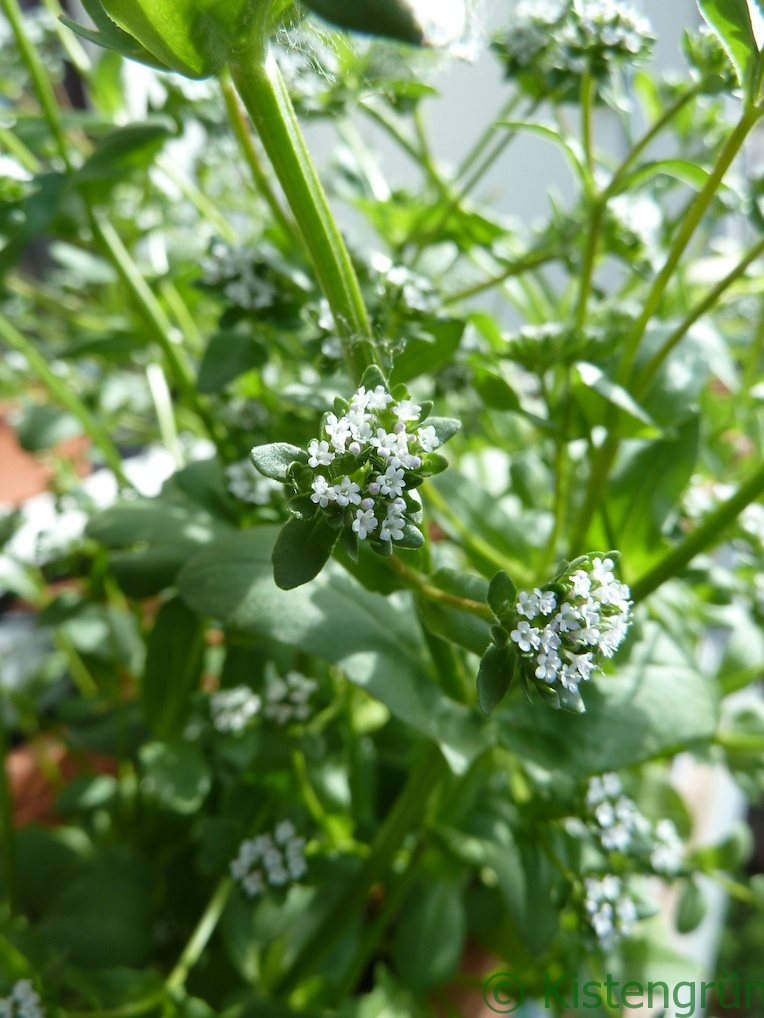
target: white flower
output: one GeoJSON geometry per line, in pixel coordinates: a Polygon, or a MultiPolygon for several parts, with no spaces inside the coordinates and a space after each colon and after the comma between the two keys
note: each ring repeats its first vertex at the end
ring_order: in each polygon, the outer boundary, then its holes
{"type": "Polygon", "coordinates": [[[518,644],[518,647],[521,652],[527,652],[537,649],[540,644],[538,628],[532,628],[529,622],[524,620],[517,623],[517,626],[510,634],[512,640],[518,644]]]}
{"type": "Polygon", "coordinates": [[[424,452],[429,453],[434,451],[441,444],[434,427],[430,425],[418,429],[417,434],[421,448],[424,452]]]}
{"type": "Polygon", "coordinates": [[[261,706],[261,698],[246,686],[239,686],[234,688],[217,691],[210,696],[210,711],[214,727],[220,732],[241,732],[259,711],[261,706]]]}
{"type": "Polygon", "coordinates": [[[372,447],[376,448],[380,456],[387,458],[394,455],[398,447],[398,435],[393,432],[389,433],[383,428],[378,428],[375,435],[369,438],[369,443],[372,447]]]}
{"type": "Polygon", "coordinates": [[[616,798],[621,795],[623,788],[621,781],[617,774],[613,772],[608,772],[602,775],[601,780],[604,793],[612,798],[616,798]]]}
{"type": "Polygon", "coordinates": [[[296,836],[296,829],[291,821],[285,820],[277,824],[273,835],[263,834],[241,843],[237,857],[230,864],[229,869],[233,878],[241,883],[242,887],[249,897],[255,897],[263,893],[267,884],[274,887],[283,887],[291,881],[299,880],[305,873],[307,869],[303,856],[304,838],[296,836]]]}
{"type": "Polygon", "coordinates": [[[546,654],[542,653],[537,656],[537,667],[535,673],[536,677],[551,684],[556,680],[558,672],[561,666],[561,661],[559,657],[556,653],[546,654]]]}
{"type": "Polygon", "coordinates": [[[417,421],[422,410],[421,406],[414,403],[410,400],[403,400],[391,409],[400,422],[417,421]]]}
{"type": "Polygon", "coordinates": [[[360,486],[355,482],[346,476],[337,484],[331,489],[334,493],[334,497],[338,505],[344,507],[350,504],[359,505],[361,500],[360,486]]]}
{"type": "Polygon", "coordinates": [[[518,596],[518,601],[516,605],[516,609],[517,613],[523,615],[529,619],[535,618],[539,613],[539,599],[536,593],[529,594],[525,591],[521,591],[518,596]]]}
{"type": "Polygon", "coordinates": [[[308,448],[309,458],[308,462],[311,467],[315,468],[321,465],[329,465],[333,462],[335,455],[329,448],[329,444],[325,441],[320,441],[313,439],[310,443],[308,448]]]}
{"type": "Polygon", "coordinates": [[[605,585],[614,582],[614,577],[613,573],[614,563],[610,558],[601,559],[596,557],[592,561],[591,574],[591,578],[600,584],[605,585]]]}
{"type": "Polygon", "coordinates": [[[35,991],[31,980],[27,979],[17,980],[7,998],[0,998],[0,1018],[45,1018],[39,995],[35,991]]]}
{"type": "Polygon", "coordinates": [[[316,475],[311,485],[313,493],[310,497],[313,502],[319,505],[323,508],[327,507],[330,502],[337,499],[337,493],[335,488],[330,486],[326,478],[322,475],[316,475]]]}
{"type": "Polygon", "coordinates": [[[555,621],[559,628],[560,632],[573,632],[580,629],[581,613],[568,602],[564,602],[561,606],[559,611],[555,617],[555,621]]]}
{"type": "Polygon", "coordinates": [[[566,664],[560,669],[559,679],[563,688],[571,692],[576,690],[582,677],[572,665],[566,664]]]}
{"type": "Polygon", "coordinates": [[[551,614],[557,609],[557,602],[554,593],[550,591],[542,591],[538,588],[534,588],[534,593],[538,598],[538,609],[541,614],[546,616],[551,614]]]}
{"type": "Polygon", "coordinates": [[[539,636],[540,646],[544,653],[550,653],[555,651],[561,646],[561,639],[553,624],[544,627],[539,636]]]}
{"type": "Polygon", "coordinates": [[[576,654],[568,653],[568,659],[573,667],[576,669],[580,677],[585,680],[589,679],[596,666],[594,664],[592,658],[592,652],[582,654],[576,654]]]}
{"type": "Polygon", "coordinates": [[[681,868],[683,856],[683,843],[672,820],[664,819],[658,822],[655,829],[655,845],[650,856],[650,863],[655,871],[671,876],[675,875],[681,868]]]}
{"type": "Polygon", "coordinates": [[[277,481],[265,477],[260,474],[249,460],[243,460],[226,466],[225,472],[228,482],[227,487],[229,492],[241,500],[258,505],[266,505],[270,503],[272,492],[283,491],[283,486],[277,481]]]}
{"type": "Polygon", "coordinates": [[[277,845],[283,845],[296,835],[296,829],[293,823],[289,820],[285,820],[277,824],[274,830],[274,839],[277,845]]]}
{"type": "Polygon", "coordinates": [[[389,403],[393,401],[393,397],[386,391],[382,385],[377,385],[373,392],[369,393],[368,397],[367,406],[370,410],[384,410],[389,403]]]}
{"type": "Polygon", "coordinates": [[[623,617],[616,617],[610,620],[610,627],[607,631],[600,633],[598,638],[599,644],[599,649],[605,657],[612,657],[615,651],[621,643],[627,632],[628,628],[628,624],[623,617]]]}
{"type": "Polygon", "coordinates": [[[266,705],[263,711],[264,716],[282,727],[293,720],[304,721],[310,716],[310,697],[317,687],[317,682],[293,671],[282,678],[270,677],[266,685],[265,695],[266,705]]]}
{"type": "Polygon", "coordinates": [[[378,524],[373,508],[364,510],[360,509],[356,510],[355,517],[352,523],[352,530],[357,533],[361,540],[365,540],[369,534],[377,528],[378,524]]]}
{"type": "Polygon", "coordinates": [[[338,419],[335,414],[330,413],[327,417],[324,427],[327,434],[334,449],[339,453],[344,451],[348,440],[351,436],[351,430],[350,423],[346,417],[338,419]]]}
{"type": "Polygon", "coordinates": [[[384,541],[389,540],[401,540],[404,535],[405,520],[403,516],[403,511],[405,508],[405,502],[401,499],[397,499],[391,503],[388,509],[387,515],[381,526],[380,533],[380,540],[384,541]]]}
{"type": "Polygon", "coordinates": [[[384,475],[377,476],[376,481],[379,485],[380,492],[384,495],[395,497],[401,496],[405,487],[404,470],[391,465],[387,467],[384,475]]]}
{"type": "Polygon", "coordinates": [[[589,575],[583,570],[580,569],[573,572],[570,578],[572,581],[571,596],[578,597],[588,598],[591,587],[591,581],[589,575]]]}

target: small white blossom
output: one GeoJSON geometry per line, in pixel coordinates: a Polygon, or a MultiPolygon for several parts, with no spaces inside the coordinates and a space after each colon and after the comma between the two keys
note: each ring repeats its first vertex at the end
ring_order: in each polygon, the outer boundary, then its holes
{"type": "Polygon", "coordinates": [[[357,533],[360,540],[365,540],[371,532],[377,529],[378,521],[374,513],[373,508],[356,510],[355,517],[352,523],[352,530],[357,533]]]}
{"type": "Polygon", "coordinates": [[[8,997],[0,998],[0,1017],[5,1018],[45,1018],[45,1013],[41,1006],[41,999],[34,989],[31,979],[22,979],[15,983],[8,997]]]}
{"type": "Polygon", "coordinates": [[[560,657],[553,652],[548,654],[540,653],[537,658],[537,667],[535,673],[536,677],[548,683],[553,683],[556,679],[562,663],[560,657]]]}
{"type": "Polygon", "coordinates": [[[314,439],[310,443],[308,448],[309,458],[308,462],[311,467],[315,468],[321,465],[324,466],[329,465],[333,462],[335,455],[329,448],[328,442],[324,441],[319,441],[314,439]]]}
{"type": "Polygon", "coordinates": [[[417,430],[417,436],[421,447],[424,452],[430,453],[440,446],[440,441],[433,426],[429,425],[417,430]]]}
{"type": "Polygon", "coordinates": [[[516,605],[516,611],[527,618],[532,619],[536,617],[539,613],[539,599],[536,593],[530,594],[525,591],[521,591],[518,596],[518,601],[516,605]]]}
{"type": "Polygon", "coordinates": [[[388,404],[393,401],[393,397],[386,391],[382,385],[377,385],[373,392],[369,393],[367,402],[367,406],[370,410],[381,411],[385,410],[388,404]]]}
{"type": "Polygon", "coordinates": [[[581,613],[568,602],[564,602],[555,617],[555,621],[559,628],[560,632],[572,632],[577,631],[580,627],[581,613]]]}
{"type": "Polygon", "coordinates": [[[592,561],[591,574],[591,578],[598,583],[604,585],[614,582],[614,577],[613,573],[614,563],[610,558],[601,559],[596,556],[592,561]]]}
{"type": "Polygon", "coordinates": [[[261,706],[261,698],[246,686],[239,686],[229,689],[217,691],[210,696],[210,711],[213,724],[217,731],[234,733],[242,731],[257,714],[261,706]]]}
{"type": "Polygon", "coordinates": [[[588,598],[591,590],[591,581],[589,575],[583,570],[580,569],[573,572],[570,578],[572,582],[571,595],[574,597],[588,598]]]}
{"type": "Polygon", "coordinates": [[[293,671],[288,673],[282,678],[270,677],[266,685],[264,716],[282,727],[293,720],[304,721],[310,716],[310,697],[317,687],[317,682],[293,671]]]}
{"type": "Polygon", "coordinates": [[[379,485],[381,494],[394,497],[401,496],[405,487],[404,470],[391,465],[387,467],[384,475],[377,476],[376,481],[379,485]]]}
{"type": "Polygon", "coordinates": [[[313,492],[310,497],[313,502],[324,508],[328,506],[331,501],[337,500],[337,493],[335,488],[329,485],[328,481],[324,476],[319,474],[314,479],[311,485],[313,492]]]}
{"type": "Polygon", "coordinates": [[[231,876],[239,882],[247,895],[254,898],[263,893],[267,886],[282,887],[301,878],[307,870],[303,853],[306,839],[296,836],[296,829],[290,820],[286,820],[277,824],[273,835],[263,834],[242,842],[236,858],[229,865],[231,876]]]}
{"type": "Polygon", "coordinates": [[[410,400],[401,400],[398,404],[391,408],[393,413],[401,422],[406,422],[417,421],[423,407],[414,403],[410,400]]]}
{"type": "Polygon", "coordinates": [[[542,651],[547,654],[551,653],[559,649],[561,645],[561,639],[553,625],[548,625],[540,632],[539,639],[539,644],[542,651]]]}
{"type": "Polygon", "coordinates": [[[539,648],[540,642],[538,629],[531,627],[528,621],[522,620],[517,623],[517,627],[510,633],[511,639],[518,644],[518,647],[521,652],[528,652],[539,648]]]}
{"type": "Polygon", "coordinates": [[[265,477],[258,472],[251,461],[243,460],[226,466],[227,490],[237,498],[255,505],[268,505],[274,492],[283,492],[283,487],[279,482],[265,477]]]}
{"type": "Polygon", "coordinates": [[[396,499],[389,506],[386,518],[382,523],[380,530],[380,540],[384,541],[389,540],[401,540],[404,535],[405,520],[403,514],[405,503],[402,499],[396,499]]]}
{"type": "Polygon", "coordinates": [[[684,846],[673,822],[667,819],[662,819],[656,825],[654,834],[655,844],[650,856],[650,863],[655,871],[669,876],[673,876],[681,870],[684,846]]]}
{"type": "Polygon", "coordinates": [[[345,507],[350,504],[358,505],[361,501],[360,486],[355,482],[346,476],[337,484],[333,486],[332,490],[336,501],[339,506],[345,507]]]}

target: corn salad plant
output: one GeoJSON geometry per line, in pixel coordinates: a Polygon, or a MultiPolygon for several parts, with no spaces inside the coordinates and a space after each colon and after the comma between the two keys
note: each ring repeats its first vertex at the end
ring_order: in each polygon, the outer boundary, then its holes
{"type": "Polygon", "coordinates": [[[459,1013],[451,993],[503,969],[541,997],[547,977],[666,979],[693,967],[668,940],[702,922],[709,880],[758,908],[763,887],[740,879],[747,829],[710,844],[692,843],[693,819],[669,779],[678,753],[727,769],[753,802],[764,790],[764,707],[730,695],[757,682],[764,668],[763,175],[754,158],[764,104],[764,59],[754,31],[759,0],[699,0],[705,25],[685,32],[683,77],[651,72],[652,28],[629,4],[604,0],[518,0],[490,40],[476,11],[449,4],[364,0],[83,0],[86,24],[49,1],[33,10],[0,0],[0,397],[21,445],[47,462],[52,494],[44,514],[8,505],[0,518],[2,591],[34,611],[41,650],[17,680],[2,679],[2,756],[30,751],[55,793],[53,824],[21,824],[7,773],[0,779],[0,1013],[18,1018],[267,1018],[294,1014],[359,1018],[459,1013]],[[507,99],[455,168],[442,166],[431,146],[426,113],[443,62],[469,54],[500,65],[507,99]],[[511,222],[474,196],[488,169],[502,159],[511,180],[512,140],[527,133],[560,150],[571,173],[571,199],[551,193],[543,223],[511,222]],[[365,138],[373,124],[417,167],[407,185],[392,184],[365,138]],[[319,174],[302,130],[317,120],[335,134],[334,161],[319,174]],[[86,440],[88,477],[56,450],[73,435],[86,440]],[[680,902],[674,915],[656,907],[665,884],[680,902]],[[483,951],[479,972],[464,959],[475,944],[483,951]],[[618,130],[602,134],[603,109],[618,130]]]}

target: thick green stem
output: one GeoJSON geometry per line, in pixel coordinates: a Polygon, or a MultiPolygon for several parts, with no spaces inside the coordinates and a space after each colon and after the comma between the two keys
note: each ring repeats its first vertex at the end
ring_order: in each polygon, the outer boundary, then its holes
{"type": "Polygon", "coordinates": [[[303,945],[293,964],[273,989],[285,997],[301,982],[329,951],[363,909],[372,885],[382,878],[389,868],[406,835],[421,824],[429,798],[446,771],[445,761],[437,745],[427,747],[419,766],[413,771],[406,786],[380,828],[369,855],[357,873],[347,884],[332,910],[324,916],[303,945]]]}
{"type": "Polygon", "coordinates": [[[51,82],[40,60],[36,50],[24,26],[24,19],[17,0],[0,0],[0,7],[8,19],[20,52],[30,74],[33,86],[54,139],[58,153],[68,169],[70,165],[67,143],[62,128],[58,106],[51,82]]]}
{"type": "Polygon", "coordinates": [[[252,48],[231,64],[230,69],[235,86],[250,116],[274,169],[312,259],[319,282],[333,312],[337,329],[344,342],[348,364],[355,379],[359,379],[365,367],[375,362],[375,353],[371,340],[371,328],[354,268],[309,152],[285,85],[273,56],[252,48]]]}
{"type": "Polygon", "coordinates": [[[282,207],[272,187],[253,139],[237,95],[229,77],[226,73],[220,79],[220,85],[226,108],[230,125],[258,190],[268,205],[274,217],[281,225],[286,233],[296,238],[302,245],[302,238],[296,225],[282,207]]]}
{"type": "Polygon", "coordinates": [[[732,524],[741,512],[764,492],[764,465],[761,465],[733,495],[709,515],[705,522],[679,542],[651,569],[631,586],[633,601],[642,600],[662,584],[676,575],[697,555],[713,545],[727,527],[732,524]]]}
{"type": "Polygon", "coordinates": [[[66,381],[52,371],[46,359],[37,349],[34,344],[15,328],[4,316],[0,314],[0,338],[9,346],[23,355],[29,364],[30,368],[40,380],[54,400],[71,412],[79,421],[114,473],[120,485],[126,487],[130,486],[123,472],[121,456],[107,434],[85,405],[73,391],[66,381]]]}
{"type": "Polygon", "coordinates": [[[704,299],[696,305],[664,342],[637,377],[632,388],[633,393],[637,396],[644,392],[666,358],[695,322],[714,306],[728,287],[744,274],[749,265],[764,252],[764,238],[750,249],[746,255],[716,286],[712,288],[704,299]]]}
{"type": "Polygon", "coordinates": [[[492,621],[493,613],[487,604],[455,595],[429,584],[422,575],[406,566],[397,556],[392,556],[388,561],[392,567],[409,587],[427,599],[492,621]]]}
{"type": "Polygon", "coordinates": [[[233,881],[228,877],[224,877],[219,883],[184,950],[176,965],[166,980],[165,987],[170,990],[176,989],[184,985],[190,971],[198,961],[207,945],[223,913],[233,886],[233,881]]]}
{"type": "Polygon", "coordinates": [[[11,916],[15,914],[17,903],[17,878],[16,843],[13,819],[13,807],[7,769],[8,741],[4,713],[4,701],[0,699],[0,841],[2,848],[0,855],[2,862],[2,874],[8,911],[11,916]]]}
{"type": "Polygon", "coordinates": [[[760,111],[754,107],[748,106],[736,127],[728,138],[721,151],[715,165],[702,189],[695,197],[674,239],[668,255],[645,300],[642,312],[636,321],[626,341],[616,379],[622,385],[627,383],[636,357],[640,342],[650,320],[657,310],[667,285],[671,279],[686,248],[715,195],[726,173],[750,131],[760,116],[760,111]]]}

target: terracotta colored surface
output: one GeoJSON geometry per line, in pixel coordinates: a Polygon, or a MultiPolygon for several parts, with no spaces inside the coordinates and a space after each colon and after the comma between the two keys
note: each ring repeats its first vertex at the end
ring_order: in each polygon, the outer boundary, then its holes
{"type": "Polygon", "coordinates": [[[26,744],[11,751],[7,758],[7,770],[13,805],[13,817],[15,826],[19,827],[33,822],[52,826],[60,821],[52,807],[62,787],[78,775],[92,773],[116,773],[116,762],[110,758],[91,753],[83,754],[81,758],[75,758],[62,743],[47,736],[31,744],[26,744]]]}
{"type": "MultiPolygon", "coordinates": [[[[15,506],[21,505],[25,500],[46,490],[53,471],[46,463],[20,448],[13,429],[4,418],[0,416],[0,503],[9,503],[15,506]]],[[[78,473],[83,476],[91,471],[86,458],[89,440],[85,435],[64,441],[52,449],[50,455],[73,460],[78,473]]]]}

